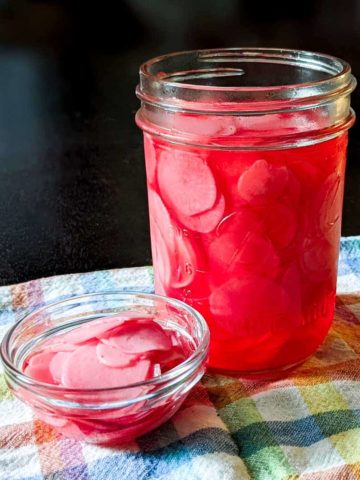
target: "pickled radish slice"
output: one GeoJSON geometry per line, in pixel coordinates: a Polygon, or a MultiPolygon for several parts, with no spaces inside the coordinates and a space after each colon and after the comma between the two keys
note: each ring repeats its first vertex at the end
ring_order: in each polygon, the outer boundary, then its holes
{"type": "MultiPolygon", "coordinates": [[[[166,243],[159,229],[155,223],[151,225],[151,239],[152,255],[154,267],[155,280],[157,287],[159,282],[163,289],[163,294],[165,294],[166,288],[170,285],[171,271],[171,260],[169,251],[166,243]]],[[[161,294],[161,293],[157,288],[155,292],[161,294]]]]}
{"type": "Polygon", "coordinates": [[[289,162],[289,169],[293,172],[300,183],[302,188],[306,191],[314,192],[319,186],[321,184],[322,176],[321,170],[312,162],[307,161],[302,158],[301,159],[292,161],[289,162]]]}
{"type": "Polygon", "coordinates": [[[288,171],[285,166],[281,167],[272,166],[265,160],[258,160],[240,176],[238,183],[238,192],[240,197],[245,201],[254,205],[258,204],[262,204],[275,199],[281,195],[286,185],[288,178],[288,171]]]}
{"type": "Polygon", "coordinates": [[[232,267],[235,269],[237,265],[242,265],[247,268],[250,272],[261,273],[265,275],[270,274],[271,276],[279,265],[279,257],[271,242],[267,239],[256,233],[248,233],[234,256],[232,267]]]}
{"type": "Polygon", "coordinates": [[[101,318],[100,320],[96,320],[86,324],[86,328],[77,328],[73,329],[66,333],[61,335],[61,341],[65,343],[73,344],[84,343],[92,339],[100,337],[104,334],[110,330],[119,326],[130,317],[124,316],[119,315],[114,317],[106,318],[101,318]]]}
{"type": "Polygon", "coordinates": [[[217,190],[214,177],[209,167],[201,156],[191,152],[175,150],[171,152],[162,152],[159,159],[157,176],[162,198],[166,204],[177,212],[186,216],[196,215],[212,208],[216,202],[217,196],[217,190]]]}
{"type": "Polygon", "coordinates": [[[76,351],[70,353],[63,366],[62,383],[65,387],[80,389],[107,388],[120,387],[143,381],[147,378],[148,372],[151,365],[149,360],[139,359],[134,365],[120,369],[109,367],[99,361],[96,351],[97,347],[92,345],[80,346],[76,351]]]}
{"type": "Polygon", "coordinates": [[[333,172],[325,181],[317,195],[315,202],[316,214],[316,218],[314,222],[318,224],[320,230],[325,234],[338,222],[340,224],[342,204],[342,185],[340,177],[337,172],[333,172]]]}
{"type": "Polygon", "coordinates": [[[301,321],[301,302],[302,304],[301,295],[301,280],[299,270],[296,264],[291,264],[285,271],[282,278],[282,285],[288,296],[291,302],[292,307],[293,311],[293,318],[296,320],[301,321]]]}
{"type": "Polygon", "coordinates": [[[210,309],[215,318],[220,322],[219,325],[231,335],[242,336],[267,333],[271,329],[281,325],[286,326],[287,316],[290,313],[291,305],[287,296],[283,288],[272,281],[258,276],[246,279],[233,279],[227,282],[213,292],[210,297],[210,309]]]}
{"type": "Polygon", "coordinates": [[[193,248],[189,238],[184,236],[183,232],[179,231],[175,236],[175,251],[173,252],[176,259],[175,265],[172,267],[171,286],[175,288],[183,288],[190,284],[194,279],[196,271],[197,259],[193,248]]]}
{"type": "Polygon", "coordinates": [[[156,359],[160,364],[163,371],[166,371],[181,363],[181,362],[185,360],[184,348],[180,347],[173,346],[170,350],[165,351],[156,353],[156,359]]]}
{"type": "Polygon", "coordinates": [[[209,247],[209,260],[210,268],[211,272],[215,275],[214,281],[218,283],[222,283],[223,275],[226,274],[237,251],[241,242],[241,237],[239,240],[236,235],[231,233],[227,233],[217,238],[213,241],[209,247]]]}
{"type": "MultiPolygon", "coordinates": [[[[256,234],[261,232],[263,228],[262,222],[256,213],[251,208],[241,208],[236,212],[234,212],[223,219],[218,226],[216,230],[218,237],[213,240],[209,246],[208,252],[212,283],[217,284],[222,283],[223,279],[222,275],[229,273],[230,266],[236,258],[246,236],[251,233],[256,234]]],[[[261,262],[262,257],[256,254],[255,263],[261,262]]],[[[235,265],[232,271],[236,270],[235,265]]],[[[236,274],[240,274],[239,270],[236,274]]]]}
{"type": "Polygon", "coordinates": [[[50,351],[55,353],[60,352],[67,352],[72,351],[77,347],[73,344],[71,343],[59,342],[55,342],[57,343],[52,343],[42,348],[42,351],[50,351]]]}
{"type": "Polygon", "coordinates": [[[221,220],[216,230],[216,234],[220,236],[224,233],[234,233],[238,236],[240,240],[244,238],[248,232],[253,232],[260,233],[263,229],[262,221],[253,209],[249,208],[240,208],[235,212],[233,212],[221,220]]]}
{"type": "Polygon", "coordinates": [[[52,358],[54,357],[55,353],[53,352],[45,352],[41,351],[36,353],[35,353],[27,358],[26,362],[32,367],[41,367],[45,365],[48,365],[52,358]]]}
{"type": "Polygon", "coordinates": [[[150,136],[146,134],[144,136],[144,148],[145,152],[146,170],[146,174],[147,180],[149,183],[153,183],[155,181],[156,177],[156,152],[150,136]]]}
{"type": "Polygon", "coordinates": [[[303,244],[302,266],[305,274],[313,281],[323,281],[330,277],[335,272],[335,268],[337,255],[337,250],[336,245],[331,244],[329,241],[323,238],[316,238],[312,239],[306,239],[303,244]]]}
{"type": "Polygon", "coordinates": [[[24,373],[28,376],[38,381],[45,383],[53,384],[54,380],[52,375],[49,370],[48,365],[49,364],[40,364],[33,366],[30,364],[24,369],[24,373]]]}
{"type": "Polygon", "coordinates": [[[264,213],[264,220],[266,227],[266,233],[276,247],[281,248],[287,247],[294,239],[297,229],[298,221],[294,210],[280,203],[274,203],[268,206],[270,207],[264,213]]]}
{"type": "Polygon", "coordinates": [[[244,116],[237,116],[233,118],[237,127],[244,136],[244,132],[257,132],[257,135],[260,139],[262,135],[273,135],[274,131],[274,125],[276,125],[276,131],[277,135],[284,135],[293,132],[300,131],[305,128],[308,129],[315,123],[303,117],[305,116],[296,116],[292,113],[290,114],[268,114],[244,116]]]}
{"type": "Polygon", "coordinates": [[[96,347],[96,354],[99,361],[103,364],[110,367],[122,367],[127,366],[134,362],[134,357],[108,344],[104,343],[100,341],[96,347]]]}
{"type": "Polygon", "coordinates": [[[168,246],[171,252],[175,247],[175,234],[170,215],[167,209],[159,195],[153,190],[149,190],[149,194],[150,214],[154,222],[158,228],[164,240],[168,246]]]}
{"type": "Polygon", "coordinates": [[[279,257],[271,242],[257,233],[248,232],[243,238],[235,233],[225,233],[211,243],[209,250],[209,260],[213,283],[216,284],[221,283],[225,275],[236,276],[234,277],[247,275],[247,272],[252,273],[260,273],[266,276],[272,276],[276,274],[276,270],[279,264],[279,257]]]}
{"type": "Polygon", "coordinates": [[[63,372],[63,367],[64,363],[67,359],[70,353],[71,352],[57,352],[50,361],[48,367],[53,379],[56,383],[60,383],[61,381],[62,376],[63,372]]]}
{"type": "Polygon", "coordinates": [[[201,116],[178,113],[176,114],[172,114],[169,121],[168,128],[174,131],[185,132],[201,137],[220,137],[233,135],[236,131],[236,126],[233,117],[229,116],[228,117],[224,116],[201,116]]]}
{"type": "Polygon", "coordinates": [[[165,293],[165,289],[169,286],[171,274],[171,255],[175,250],[175,235],[170,216],[166,208],[159,195],[154,190],[149,190],[149,200],[150,214],[152,221],[150,225],[151,236],[152,240],[151,244],[152,250],[153,262],[155,266],[155,275],[156,279],[157,293],[165,293]],[[164,291],[160,292],[157,288],[161,285],[163,287],[164,291]]]}
{"type": "Polygon", "coordinates": [[[155,293],[158,295],[167,296],[167,290],[168,286],[164,284],[161,278],[157,275],[156,271],[154,271],[154,279],[155,293]]]}
{"type": "Polygon", "coordinates": [[[281,200],[284,204],[295,208],[298,206],[301,199],[302,191],[301,186],[299,181],[292,172],[288,169],[288,180],[282,195],[281,200]]]}
{"type": "Polygon", "coordinates": [[[166,335],[160,325],[155,322],[150,322],[147,324],[142,324],[130,323],[126,325],[116,334],[110,337],[106,342],[110,345],[122,350],[124,352],[132,354],[142,354],[154,350],[169,350],[172,346],[170,338],[166,335]]]}
{"type": "MultiPolygon", "coordinates": [[[[192,306],[194,301],[207,297],[210,293],[209,280],[209,272],[207,271],[196,270],[195,275],[193,281],[184,288],[180,290],[181,294],[178,298],[183,301],[184,301],[192,306]]],[[[179,290],[173,289],[168,292],[169,295],[177,297],[179,290]]]]}
{"type": "Polygon", "coordinates": [[[183,223],[183,225],[192,230],[201,233],[209,233],[213,231],[218,225],[222,218],[225,210],[225,198],[221,195],[214,206],[214,207],[209,210],[197,215],[187,216],[179,214],[178,216],[179,220],[183,223]]]}

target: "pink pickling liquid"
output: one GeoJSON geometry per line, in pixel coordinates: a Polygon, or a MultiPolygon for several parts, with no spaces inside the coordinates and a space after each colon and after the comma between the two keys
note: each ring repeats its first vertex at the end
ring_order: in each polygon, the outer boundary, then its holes
{"type": "MultiPolygon", "coordinates": [[[[135,399],[155,391],[156,386],[150,384],[127,388],[131,384],[142,382],[158,377],[183,362],[192,352],[194,347],[189,339],[174,331],[165,329],[150,316],[137,317],[126,313],[93,321],[85,324],[63,334],[53,336],[37,345],[25,359],[22,366],[24,373],[33,379],[45,383],[71,389],[71,392],[61,391],[49,394],[53,400],[68,400],[86,404],[97,400],[100,408],[92,411],[86,408],[58,408],[55,404],[51,407],[30,391],[21,388],[16,391],[17,395],[33,407],[38,417],[53,426],[66,436],[94,443],[108,444],[121,443],[131,440],[163,423],[178,409],[184,399],[184,395],[168,395],[159,401],[153,400],[149,406],[145,399],[121,408],[102,409],[101,404],[135,399]],[[95,396],[84,397],[84,390],[115,388],[124,386],[123,390],[101,391],[95,396]]],[[[45,386],[42,395],[47,396],[45,386]]]]}
{"type": "MultiPolygon", "coordinates": [[[[169,143],[164,139],[144,133],[152,248],[155,271],[155,292],[183,300],[198,310],[206,319],[211,330],[210,366],[224,371],[251,372],[285,368],[298,363],[314,352],[326,335],[333,319],[344,181],[347,134],[307,146],[267,150],[215,149],[210,146],[214,137],[234,137],[232,146],[240,139],[243,125],[230,117],[211,119],[203,115],[197,117],[178,114],[173,117],[179,124],[178,131],[191,131],[193,141],[203,147],[186,146],[180,143],[169,143]]],[[[285,116],[280,115],[267,127],[254,117],[250,128],[243,128],[246,136],[260,128],[263,136],[274,136],[274,127],[280,135],[301,131],[301,125],[291,124],[285,116]]],[[[172,135],[178,126],[174,123],[171,127],[172,135]]]]}

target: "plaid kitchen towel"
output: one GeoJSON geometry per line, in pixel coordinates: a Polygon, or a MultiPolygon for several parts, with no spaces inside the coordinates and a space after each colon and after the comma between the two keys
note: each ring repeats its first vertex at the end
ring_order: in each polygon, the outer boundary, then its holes
{"type": "MultiPolygon", "coordinates": [[[[329,480],[360,479],[360,237],[342,239],[339,269],[338,294],[335,322],[325,342],[315,355],[284,379],[270,382],[243,380],[217,375],[207,375],[201,384],[194,389],[181,409],[172,419],[158,429],[121,448],[106,448],[89,445],[60,437],[54,430],[33,417],[30,409],[11,396],[0,371],[0,479],[57,480],[116,480],[160,479],[165,480],[209,480],[276,479],[329,480]]],[[[152,291],[153,280],[151,267],[143,267],[52,277],[0,288],[0,332],[1,336],[18,315],[31,308],[72,295],[114,289],[152,291]]]]}

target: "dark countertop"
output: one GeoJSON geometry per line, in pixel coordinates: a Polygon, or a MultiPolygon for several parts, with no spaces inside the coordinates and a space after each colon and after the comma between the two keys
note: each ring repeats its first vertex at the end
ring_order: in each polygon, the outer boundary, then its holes
{"type": "MultiPolygon", "coordinates": [[[[346,10],[338,1],[303,1],[295,19],[289,3],[281,2],[281,8],[257,6],[256,2],[224,0],[220,2],[191,1],[177,2],[134,0],[125,2],[106,2],[82,7],[79,2],[1,2],[0,15],[0,284],[13,283],[54,274],[148,264],[151,260],[148,234],[146,192],[141,133],[133,122],[138,103],[134,91],[138,78],[138,66],[143,61],[158,54],[181,49],[232,46],[279,46],[323,51],[342,57],[351,63],[356,76],[360,77],[360,8],[357,1],[348,1],[346,10]]],[[[343,235],[360,235],[360,124],[351,130],[343,225],[343,235]]],[[[353,94],[353,107],[360,112],[360,90],[353,94]]]]}

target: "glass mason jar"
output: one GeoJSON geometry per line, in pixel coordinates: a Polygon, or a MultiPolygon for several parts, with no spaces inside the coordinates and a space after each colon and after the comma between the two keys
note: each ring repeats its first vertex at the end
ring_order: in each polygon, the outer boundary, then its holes
{"type": "Polygon", "coordinates": [[[184,300],[203,314],[211,330],[210,366],[221,371],[245,374],[257,374],[284,370],[297,364],[313,353],[325,338],[333,320],[346,157],[347,131],[354,121],[354,114],[350,107],[350,94],[356,83],[346,62],[328,55],[284,49],[233,48],[229,49],[181,52],[152,59],[141,66],[137,94],[142,103],[136,119],[144,134],[152,248],[156,293],[184,300]]]}

